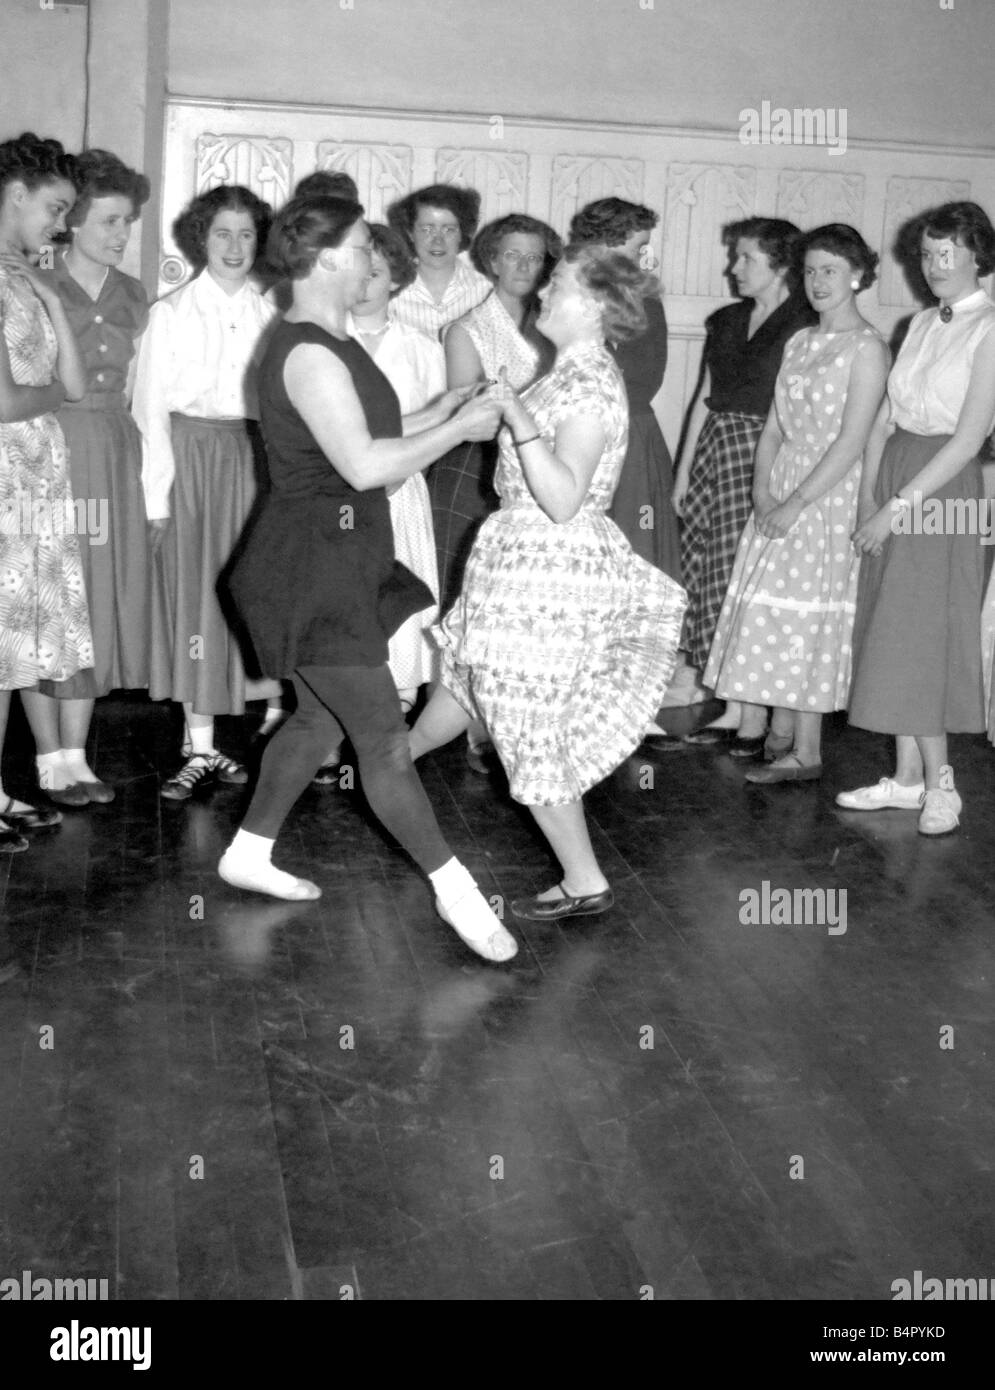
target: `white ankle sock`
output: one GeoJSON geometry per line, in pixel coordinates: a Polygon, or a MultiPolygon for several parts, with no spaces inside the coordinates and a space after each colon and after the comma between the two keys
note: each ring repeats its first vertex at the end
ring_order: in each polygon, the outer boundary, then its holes
{"type": "Polygon", "coordinates": [[[66,766],[63,751],[58,749],[56,752],[36,756],[36,765],[38,772],[39,786],[44,790],[63,790],[73,784],[76,780],[66,766]]]}
{"type": "Polygon", "coordinates": [[[315,884],[280,870],[270,863],[275,841],[240,829],[218,865],[218,873],[228,884],[292,901],[317,899],[322,892],[315,884]]]}
{"type": "Polygon", "coordinates": [[[281,703],[277,702],[267,703],[265,715],[259,733],[264,736],[274,731],[285,719],[285,712],[281,703]]]}
{"type": "Polygon", "coordinates": [[[209,755],[215,751],[214,744],[214,728],[212,724],[204,728],[188,728],[187,731],[193,755],[209,755]]]}
{"type": "Polygon", "coordinates": [[[438,870],[428,875],[435,890],[438,910],[466,944],[485,959],[493,961],[509,961],[517,952],[518,948],[514,938],[502,925],[479,890],[467,869],[454,857],[438,870]]]}
{"type": "Polygon", "coordinates": [[[61,750],[65,766],[73,781],[78,782],[95,782],[99,780],[88,765],[84,748],[65,748],[61,750]]]}

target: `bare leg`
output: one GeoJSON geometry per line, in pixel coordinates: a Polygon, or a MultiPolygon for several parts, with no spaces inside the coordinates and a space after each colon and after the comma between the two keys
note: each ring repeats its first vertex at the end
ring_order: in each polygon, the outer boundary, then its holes
{"type": "Polygon", "coordinates": [[[793,714],[795,731],[794,750],[800,762],[806,765],[821,763],[821,737],[822,715],[817,713],[797,711],[793,714]]]}
{"type": "Polygon", "coordinates": [[[713,728],[727,728],[738,729],[741,723],[743,706],[739,701],[728,700],[723,714],[706,727],[713,728]]]}
{"type": "Polygon", "coordinates": [[[184,702],[183,706],[188,733],[194,754],[206,754],[214,751],[214,718],[210,715],[195,714],[192,709],[192,702],[184,702]]]}
{"type": "Polygon", "coordinates": [[[947,764],[948,757],[947,746],[947,738],[945,734],[940,736],[928,736],[918,737],[914,740],[922,763],[925,786],[927,791],[937,789],[940,785],[940,769],[947,764]]]}
{"type": "Polygon", "coordinates": [[[410,733],[409,739],[412,760],[416,760],[425,754],[448,743],[471,727],[472,718],[443,686],[437,686],[428,703],[410,733]]]}
{"type": "Polygon", "coordinates": [[[34,691],[21,690],[21,700],[35,741],[37,754],[46,755],[58,753],[62,747],[59,726],[58,700],[34,691]]]}
{"type": "MultiPolygon", "coordinates": [[[[904,786],[914,786],[924,781],[924,753],[920,747],[927,742],[942,742],[942,755],[939,766],[946,760],[946,740],[945,736],[940,740],[920,740],[908,735],[897,735],[896,740],[896,770],[894,780],[904,786]]],[[[937,778],[931,785],[938,786],[938,771],[937,778]]]]}
{"type": "Polygon", "coordinates": [[[739,737],[744,738],[758,738],[766,732],[768,720],[768,714],[767,707],[743,702],[742,707],[742,715],[739,727],[739,737]]]}
{"type": "MultiPolygon", "coordinates": [[[[583,896],[604,892],[609,885],[597,862],[591,843],[582,801],[576,801],[565,805],[553,806],[528,806],[530,811],[554,852],[563,870],[562,889],[570,896],[583,896]]],[[[543,900],[553,899],[561,896],[556,887],[538,896],[543,900]]]]}

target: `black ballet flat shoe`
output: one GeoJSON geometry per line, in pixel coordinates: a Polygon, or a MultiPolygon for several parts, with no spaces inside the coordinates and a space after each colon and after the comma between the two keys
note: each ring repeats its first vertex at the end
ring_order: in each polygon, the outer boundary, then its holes
{"type": "Polygon", "coordinates": [[[467,745],[466,752],[466,758],[467,766],[476,774],[482,776],[489,776],[497,767],[499,760],[495,747],[491,742],[475,746],[467,745]]]}
{"type": "Polygon", "coordinates": [[[705,747],[726,746],[730,745],[737,739],[737,731],[734,727],[718,728],[706,727],[685,736],[684,742],[693,746],[705,747]]]}
{"type": "Polygon", "coordinates": [[[512,901],[511,908],[513,915],[520,919],[543,922],[557,921],[565,918],[600,914],[610,909],[614,902],[613,890],[609,888],[597,894],[574,896],[566,894],[561,885],[557,885],[558,891],[563,895],[560,899],[542,900],[538,895],[512,901]]]}
{"type": "Polygon", "coordinates": [[[63,789],[45,789],[45,795],[58,805],[75,809],[79,809],[89,806],[90,798],[83,783],[74,783],[63,789]]]}
{"type": "Polygon", "coordinates": [[[9,825],[7,821],[0,819],[0,853],[6,853],[10,854],[23,852],[28,849],[28,840],[9,825]]]}
{"type": "Polygon", "coordinates": [[[116,793],[113,787],[103,781],[97,780],[92,782],[88,781],[79,784],[86,792],[89,801],[98,804],[109,804],[115,800],[116,793]]]}
{"type": "Polygon", "coordinates": [[[756,737],[744,738],[736,736],[728,746],[727,751],[731,757],[739,759],[754,759],[762,757],[767,737],[766,733],[756,737]]]}
{"type": "Polygon", "coordinates": [[[13,798],[8,797],[6,808],[0,809],[0,824],[7,826],[17,834],[26,831],[50,828],[59,825],[63,819],[61,812],[53,808],[28,806],[24,810],[18,811],[12,810],[13,798]]]}

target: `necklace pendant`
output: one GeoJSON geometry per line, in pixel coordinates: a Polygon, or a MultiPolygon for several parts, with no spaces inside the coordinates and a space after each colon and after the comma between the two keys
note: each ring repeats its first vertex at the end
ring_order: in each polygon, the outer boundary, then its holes
{"type": "Polygon", "coordinates": [[[949,323],[953,316],[953,310],[951,305],[943,305],[939,311],[940,320],[944,323],[949,323]]]}

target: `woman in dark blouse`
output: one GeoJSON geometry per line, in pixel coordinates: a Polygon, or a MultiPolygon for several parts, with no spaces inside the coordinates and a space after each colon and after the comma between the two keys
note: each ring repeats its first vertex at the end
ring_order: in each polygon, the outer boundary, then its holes
{"type": "Polygon", "coordinates": [[[407,617],[434,602],[430,589],[395,559],[386,488],[401,483],[464,439],[490,437],[497,431],[499,405],[473,399],[448,419],[461,393],[448,393],[403,423],[396,393],[373,359],[346,331],[346,312],[365,295],[371,272],[371,238],[357,202],[314,196],[293,201],[281,212],[270,237],[269,258],[275,269],[293,281],[293,305],[271,338],[259,375],[260,418],[268,455],[271,489],[229,578],[230,588],[264,670],[293,681],[298,708],[267,744],[257,785],[243,824],[219,864],[219,875],[232,885],[294,901],[320,897],[317,885],[276,868],[271,861],[273,845],[284,820],[330,749],[348,735],[355,749],[364,792],[374,813],[432,881],[439,913],[471,948],[488,960],[509,960],[518,950],[467,872],[447,847],[412,762],[406,725],[387,663],[387,640],[407,617]]]}
{"type": "MultiPolygon", "coordinates": [[[[792,287],[791,270],[798,228],[784,220],[756,217],[726,226],[722,235],[733,259],[730,272],[742,300],[713,313],[706,322],[703,376],[674,488],[673,509],[683,520],[681,562],[688,603],[683,644],[694,667],[705,667],[740,538],[751,513],[754,454],[772,399],[785,343],[796,332],[817,319],[804,295],[792,287]]],[[[757,756],[757,740],[738,740],[740,705],[731,701],[717,723],[689,736],[688,743],[725,745],[734,756],[757,756]]]]}

